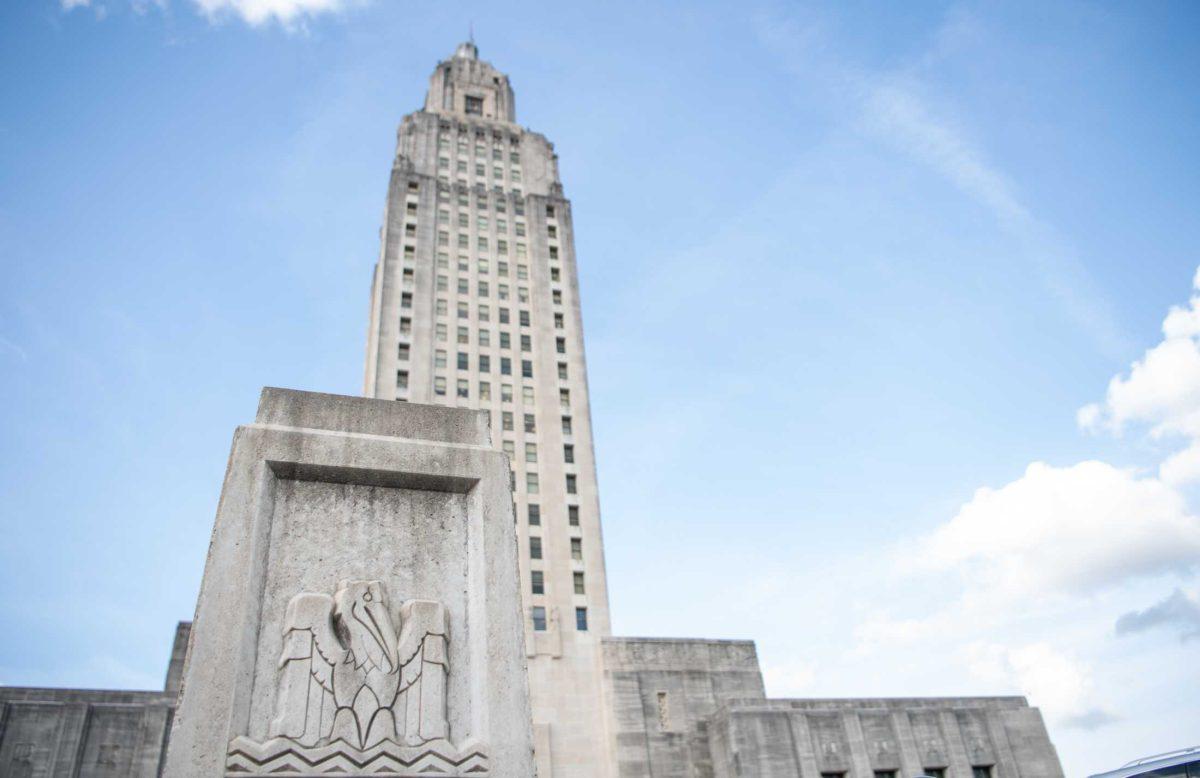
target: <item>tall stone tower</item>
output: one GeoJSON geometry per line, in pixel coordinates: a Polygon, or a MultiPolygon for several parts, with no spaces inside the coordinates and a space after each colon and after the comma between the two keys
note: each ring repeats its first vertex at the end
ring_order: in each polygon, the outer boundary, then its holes
{"type": "Polygon", "coordinates": [[[526,637],[536,754],[541,778],[606,774],[608,760],[600,693],[600,643],[610,627],[570,202],[563,196],[553,145],[543,136],[516,125],[514,94],[507,76],[479,58],[474,42],[467,42],[434,69],[423,109],[405,116],[400,125],[371,296],[364,392],[368,397],[482,409],[491,413],[493,444],[509,454],[516,505],[526,637]]]}

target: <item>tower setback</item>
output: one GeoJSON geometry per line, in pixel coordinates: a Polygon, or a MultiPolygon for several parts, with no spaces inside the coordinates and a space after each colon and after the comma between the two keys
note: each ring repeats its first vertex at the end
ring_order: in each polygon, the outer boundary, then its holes
{"type": "Polygon", "coordinates": [[[533,719],[542,775],[602,775],[607,758],[600,695],[600,640],[610,632],[571,208],[560,183],[554,147],[544,136],[516,125],[514,94],[507,76],[479,58],[475,44],[467,41],[433,70],[423,109],[405,116],[400,124],[372,290],[364,394],[373,398],[483,409],[491,415],[494,445],[506,452],[511,460],[533,719]]]}

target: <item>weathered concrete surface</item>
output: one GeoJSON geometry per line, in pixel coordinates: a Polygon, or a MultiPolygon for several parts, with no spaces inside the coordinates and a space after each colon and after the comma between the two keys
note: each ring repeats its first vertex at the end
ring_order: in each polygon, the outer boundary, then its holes
{"type": "Polygon", "coordinates": [[[715,778],[816,778],[831,774],[867,778],[885,773],[902,777],[941,771],[949,778],[970,778],[978,768],[991,776],[1020,776],[1024,778],[1063,778],[1062,769],[1038,709],[1030,707],[1023,697],[968,697],[956,698],[809,699],[731,700],[708,720],[715,778]]]}
{"type": "MultiPolygon", "coordinates": [[[[378,581],[399,625],[398,604],[423,599],[443,605],[449,618],[448,647],[448,679],[442,701],[448,716],[449,743],[407,743],[441,752],[482,748],[492,776],[531,776],[532,748],[511,498],[506,457],[490,448],[485,415],[478,412],[266,388],[255,423],[236,430],[196,613],[165,772],[167,776],[224,776],[233,741],[271,745],[273,720],[281,716],[281,669],[295,638],[288,603],[300,593],[328,599],[349,581],[378,581]]],[[[361,650],[352,617],[342,613],[338,636],[318,647],[324,657],[354,647],[356,668],[369,653],[384,675],[399,674],[391,625],[370,631],[393,653],[361,650]]],[[[355,716],[361,713],[361,698],[355,698],[355,716]]]]}
{"type": "MultiPolygon", "coordinates": [[[[169,671],[165,690],[161,691],[122,691],[13,687],[0,687],[0,776],[89,776],[97,778],[153,778],[160,774],[168,732],[178,693],[169,671]]],[[[179,624],[172,653],[171,667],[176,668],[175,656],[181,660],[186,646],[187,622],[179,624]]]]}
{"type": "Polygon", "coordinates": [[[702,778],[713,775],[708,733],[708,718],[730,699],[766,697],[753,641],[634,638],[606,638],[603,642],[603,676],[610,745],[617,773],[622,778],[702,778]]]}

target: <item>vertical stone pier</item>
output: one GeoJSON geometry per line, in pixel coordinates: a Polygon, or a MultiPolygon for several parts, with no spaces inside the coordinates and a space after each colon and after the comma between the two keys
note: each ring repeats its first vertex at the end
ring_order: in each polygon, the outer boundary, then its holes
{"type": "Polygon", "coordinates": [[[255,422],[236,430],[183,672],[183,689],[164,772],[170,778],[256,775],[486,776],[530,778],[534,773],[512,500],[507,457],[491,448],[486,412],[264,388],[255,422]]]}

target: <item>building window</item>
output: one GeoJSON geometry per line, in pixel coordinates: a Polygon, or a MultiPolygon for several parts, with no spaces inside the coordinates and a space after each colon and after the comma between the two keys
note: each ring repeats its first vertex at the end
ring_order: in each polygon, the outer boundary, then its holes
{"type": "Polygon", "coordinates": [[[579,520],[579,507],[576,505],[570,505],[568,508],[568,515],[569,525],[578,527],[580,523],[579,520]]]}
{"type": "Polygon", "coordinates": [[[477,282],[477,294],[482,297],[486,297],[489,296],[489,286],[487,281],[481,280],[477,282]]]}
{"type": "Polygon", "coordinates": [[[434,380],[434,391],[436,395],[443,396],[446,394],[446,378],[438,376],[434,380]]]}
{"type": "Polygon", "coordinates": [[[574,448],[573,444],[564,444],[564,462],[569,464],[575,462],[574,452],[574,448]]]}
{"type": "Polygon", "coordinates": [[[538,461],[537,454],[537,447],[535,443],[525,443],[525,461],[528,463],[535,463],[538,461]]]}
{"type": "Polygon", "coordinates": [[[468,115],[482,115],[483,111],[483,98],[469,95],[465,95],[465,113],[468,115]]]}
{"type": "Polygon", "coordinates": [[[509,411],[502,411],[502,429],[505,431],[513,431],[513,413],[509,411]]]}
{"type": "Polygon", "coordinates": [[[585,574],[581,571],[575,571],[573,574],[573,579],[574,593],[578,595],[583,595],[586,593],[585,588],[585,574]]]}
{"type": "Polygon", "coordinates": [[[490,321],[490,307],[486,304],[481,303],[477,307],[477,315],[480,322],[486,322],[490,321]]]}
{"type": "Polygon", "coordinates": [[[561,380],[568,380],[568,367],[567,363],[561,362],[557,364],[558,378],[561,380]]]}
{"type": "Polygon", "coordinates": [[[555,328],[560,329],[564,329],[564,315],[561,313],[554,313],[554,324],[555,328]]]}
{"type": "Polygon", "coordinates": [[[534,414],[528,414],[524,414],[524,431],[527,433],[532,433],[536,432],[536,423],[534,414]]]}
{"type": "Polygon", "coordinates": [[[534,401],[534,388],[531,386],[522,386],[522,392],[523,402],[527,405],[532,405],[534,401]]]}
{"type": "Polygon", "coordinates": [[[408,387],[408,371],[404,370],[399,370],[397,373],[397,390],[406,390],[408,387]]]}
{"type": "Polygon", "coordinates": [[[530,558],[533,559],[542,559],[542,539],[538,536],[530,536],[529,540],[530,558]]]}
{"type": "Polygon", "coordinates": [[[520,346],[522,351],[532,351],[532,339],[530,335],[522,334],[520,337],[520,346]]]}
{"type": "Polygon", "coordinates": [[[397,357],[399,361],[408,361],[410,356],[410,345],[406,343],[400,343],[398,346],[398,353],[397,357]]]}
{"type": "Polygon", "coordinates": [[[435,368],[446,368],[447,351],[438,348],[435,352],[435,359],[434,364],[435,368]]]}
{"type": "Polygon", "coordinates": [[[877,770],[873,772],[874,778],[897,778],[897,771],[893,770],[877,770]]]}
{"type": "Polygon", "coordinates": [[[408,292],[402,292],[401,301],[401,308],[406,309],[412,309],[412,304],[413,298],[412,293],[408,292]]]}
{"type": "Polygon", "coordinates": [[[561,280],[560,272],[559,268],[555,267],[550,267],[550,277],[552,282],[557,282],[561,280]]]}
{"type": "Polygon", "coordinates": [[[448,291],[448,277],[443,274],[438,274],[436,281],[436,291],[448,291]]]}
{"type": "Polygon", "coordinates": [[[560,391],[560,406],[565,410],[569,410],[570,406],[570,396],[569,389],[563,388],[560,391]]]}
{"type": "Polygon", "coordinates": [[[462,352],[458,352],[457,355],[456,367],[460,370],[469,370],[469,354],[462,352]]]}
{"type": "Polygon", "coordinates": [[[511,343],[510,334],[507,332],[500,332],[500,348],[505,349],[511,349],[511,343]]]}
{"type": "Polygon", "coordinates": [[[531,608],[533,628],[536,631],[546,631],[546,609],[542,606],[535,606],[531,608]]]}
{"type": "Polygon", "coordinates": [[[529,311],[525,310],[521,310],[519,313],[519,318],[520,326],[526,327],[530,326],[530,315],[529,311]]]}
{"type": "Polygon", "coordinates": [[[466,379],[461,379],[457,380],[456,387],[457,396],[460,398],[469,398],[469,383],[466,379]]]}
{"type": "Polygon", "coordinates": [[[501,398],[503,402],[512,402],[513,398],[512,384],[502,384],[501,398]]]}
{"type": "Polygon", "coordinates": [[[501,357],[500,362],[500,371],[502,375],[512,375],[512,362],[511,358],[505,357],[501,357]]]}
{"type": "Polygon", "coordinates": [[[491,401],[490,386],[490,382],[481,381],[479,384],[479,399],[482,401],[491,401]]]}
{"type": "Polygon", "coordinates": [[[556,349],[557,353],[562,354],[566,354],[566,339],[562,337],[556,337],[556,349]]]}
{"type": "Polygon", "coordinates": [[[553,289],[552,292],[552,300],[553,304],[558,305],[562,305],[562,292],[558,289],[553,289]]]}
{"type": "Polygon", "coordinates": [[[468,304],[464,302],[457,303],[457,317],[461,319],[469,318],[469,308],[468,304]]]}
{"type": "Polygon", "coordinates": [[[571,538],[570,543],[570,552],[572,560],[582,561],[582,539],[578,538],[571,538]]]}
{"type": "Polygon", "coordinates": [[[584,606],[575,608],[576,624],[576,629],[579,631],[587,631],[588,627],[587,616],[587,610],[584,606]]]}
{"type": "Polygon", "coordinates": [[[568,494],[577,494],[577,477],[573,474],[568,474],[565,476],[566,490],[568,494]]]}
{"type": "Polygon", "coordinates": [[[499,310],[499,323],[506,324],[510,323],[510,313],[509,309],[505,307],[501,307],[499,310]]]}
{"type": "Polygon", "coordinates": [[[446,342],[448,339],[448,329],[446,324],[442,323],[438,323],[436,326],[435,333],[436,340],[440,342],[446,342]]]}
{"type": "Polygon", "coordinates": [[[549,257],[552,261],[559,259],[558,246],[549,246],[549,257]]]}
{"type": "Polygon", "coordinates": [[[978,765],[972,767],[972,778],[992,778],[992,765],[978,765]]]}
{"type": "Polygon", "coordinates": [[[527,378],[533,378],[533,370],[532,361],[528,360],[522,360],[522,377],[527,378]]]}
{"type": "Polygon", "coordinates": [[[498,284],[498,299],[503,300],[508,300],[510,296],[509,291],[509,286],[506,284],[498,284]]]}
{"type": "Polygon", "coordinates": [[[486,355],[479,355],[478,359],[479,371],[482,372],[490,372],[490,356],[486,355]]]}
{"type": "Polygon", "coordinates": [[[464,326],[459,326],[457,329],[457,342],[461,344],[469,344],[469,328],[464,326]]]}
{"type": "Polygon", "coordinates": [[[480,330],[478,333],[478,342],[479,346],[490,346],[490,330],[480,330]]]}
{"type": "Polygon", "coordinates": [[[945,778],[945,767],[939,767],[935,768],[927,767],[923,769],[923,774],[929,778],[945,778]]]}
{"type": "Polygon", "coordinates": [[[562,434],[567,435],[572,435],[572,420],[570,416],[562,416],[562,434]]]}
{"type": "Polygon", "coordinates": [[[528,504],[527,509],[528,523],[533,526],[538,526],[541,524],[540,513],[540,506],[537,504],[528,504]]]}
{"type": "Polygon", "coordinates": [[[448,310],[448,304],[447,300],[443,299],[438,299],[436,302],[436,308],[435,308],[437,315],[443,316],[447,314],[448,310]]]}
{"type": "Polygon", "coordinates": [[[526,492],[529,494],[537,494],[539,490],[539,485],[538,474],[534,472],[526,473],[526,492]]]}
{"type": "Polygon", "coordinates": [[[469,284],[468,279],[464,278],[459,278],[457,281],[457,292],[464,295],[469,293],[469,284]]]}
{"type": "Polygon", "coordinates": [[[517,269],[517,276],[518,280],[528,280],[528,266],[524,264],[518,264],[517,269]]]}
{"type": "Polygon", "coordinates": [[[535,570],[531,572],[531,594],[540,595],[545,593],[544,586],[544,575],[543,571],[535,570]]]}

